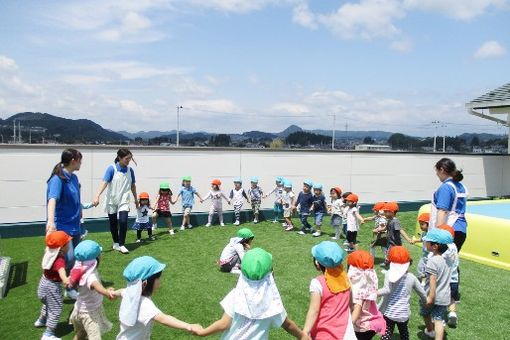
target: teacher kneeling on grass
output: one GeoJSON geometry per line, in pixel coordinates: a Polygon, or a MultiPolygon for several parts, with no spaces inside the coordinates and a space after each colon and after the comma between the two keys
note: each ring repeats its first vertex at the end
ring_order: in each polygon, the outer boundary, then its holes
{"type": "Polygon", "coordinates": [[[114,161],[114,164],[107,168],[98,192],[94,200],[93,204],[98,206],[101,194],[107,188],[104,204],[105,211],[108,215],[111,233],[113,241],[113,249],[125,254],[130,252],[125,246],[126,232],[127,234],[128,214],[130,209],[131,195],[133,195],[135,205],[138,209],[138,204],[135,180],[135,175],[133,169],[128,166],[133,158],[131,151],[126,148],[122,148],[117,151],[117,156],[114,161]]]}

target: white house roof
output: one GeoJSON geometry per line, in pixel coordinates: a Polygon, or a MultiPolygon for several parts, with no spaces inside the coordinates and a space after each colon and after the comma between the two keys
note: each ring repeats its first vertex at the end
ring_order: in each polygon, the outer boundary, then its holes
{"type": "Polygon", "coordinates": [[[495,108],[510,107],[510,83],[508,83],[491,91],[465,104],[467,109],[482,109],[495,108]]]}

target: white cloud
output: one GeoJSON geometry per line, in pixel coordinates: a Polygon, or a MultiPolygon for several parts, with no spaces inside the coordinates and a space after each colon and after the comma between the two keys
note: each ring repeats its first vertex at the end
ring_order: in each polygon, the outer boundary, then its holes
{"type": "Polygon", "coordinates": [[[399,52],[404,53],[408,52],[412,50],[414,45],[412,41],[408,39],[401,39],[403,40],[398,40],[394,41],[390,44],[390,48],[395,51],[399,52]]]}
{"type": "Polygon", "coordinates": [[[185,110],[188,109],[192,111],[195,110],[213,111],[212,113],[216,112],[221,113],[239,113],[243,110],[239,106],[232,101],[227,99],[209,99],[205,100],[185,100],[182,104],[185,110]]]}
{"type": "Polygon", "coordinates": [[[18,69],[16,62],[12,59],[2,55],[0,55],[0,70],[5,71],[14,71],[18,69]]]}
{"type": "Polygon", "coordinates": [[[308,103],[315,104],[336,104],[344,102],[353,100],[354,98],[353,96],[343,91],[337,90],[333,91],[315,91],[304,100],[308,103]]]}
{"type": "Polygon", "coordinates": [[[509,4],[507,0],[404,0],[404,5],[410,10],[419,10],[439,13],[452,18],[463,20],[468,20],[485,13],[488,8],[493,7],[497,9],[504,7],[509,4]]]}
{"type": "Polygon", "coordinates": [[[488,58],[498,57],[502,56],[506,54],[506,49],[499,42],[495,41],[488,41],[484,43],[483,43],[474,54],[473,57],[477,59],[481,59],[488,58]]]}
{"type": "Polygon", "coordinates": [[[196,7],[213,9],[226,12],[239,13],[245,13],[260,10],[269,5],[276,5],[288,2],[289,1],[275,0],[189,0],[189,2],[196,7]]]}
{"type": "Polygon", "coordinates": [[[316,15],[310,11],[307,3],[302,3],[293,8],[293,16],[292,18],[293,22],[307,28],[314,29],[318,27],[316,20],[316,15]]]}
{"type": "Polygon", "coordinates": [[[310,113],[310,110],[307,105],[303,104],[293,103],[277,103],[277,104],[272,105],[271,110],[279,112],[294,114],[298,115],[303,114],[310,113]]]}

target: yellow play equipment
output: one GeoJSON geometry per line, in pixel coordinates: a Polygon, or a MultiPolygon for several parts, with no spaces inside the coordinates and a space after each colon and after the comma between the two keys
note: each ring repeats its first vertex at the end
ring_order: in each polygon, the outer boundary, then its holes
{"type": "MultiPolygon", "coordinates": [[[[467,237],[460,253],[460,257],[483,264],[503,269],[510,270],[510,200],[487,200],[485,201],[478,201],[468,202],[465,216],[468,224],[467,233],[467,237]]],[[[419,214],[427,212],[430,212],[430,204],[425,204],[419,210],[419,214]]],[[[421,231],[417,222],[416,229],[417,234],[421,236],[421,231]]]]}

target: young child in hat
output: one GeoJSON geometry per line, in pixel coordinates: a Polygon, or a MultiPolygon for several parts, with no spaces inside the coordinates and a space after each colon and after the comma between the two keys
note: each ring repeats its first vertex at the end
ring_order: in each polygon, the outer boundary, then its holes
{"type": "Polygon", "coordinates": [[[335,230],[335,236],[331,238],[334,240],[338,240],[341,235],[341,231],[340,227],[342,223],[342,214],[343,204],[342,195],[342,191],[340,187],[335,187],[330,189],[330,195],[331,203],[328,207],[328,212],[331,216],[331,224],[335,230]]]}
{"type": "Polygon", "coordinates": [[[47,235],[45,240],[46,246],[42,261],[43,274],[38,285],[37,296],[43,305],[41,309],[39,318],[34,323],[34,327],[47,327],[40,340],[56,340],[61,339],[55,336],[55,332],[63,307],[62,284],[66,286],[69,284],[69,279],[66,273],[66,259],[65,255],[68,250],[68,244],[72,237],[62,231],[55,231],[47,235]]]}
{"type": "Polygon", "coordinates": [[[301,235],[305,235],[307,231],[314,233],[315,231],[308,221],[308,217],[313,203],[313,194],[310,192],[313,186],[313,182],[308,179],[303,182],[303,189],[298,195],[296,202],[294,203],[293,210],[297,210],[299,207],[299,215],[302,226],[298,234],[301,235]]]}
{"type": "Polygon", "coordinates": [[[233,224],[237,226],[240,225],[240,213],[245,199],[249,204],[250,202],[246,192],[242,187],[242,182],[241,178],[236,178],[234,181],[234,188],[230,192],[229,197],[233,204],[234,212],[234,218],[235,220],[233,224]]]}
{"type": "MultiPolygon", "coordinates": [[[[460,300],[459,285],[459,275],[458,271],[459,261],[459,257],[457,248],[456,244],[453,242],[448,244],[448,248],[442,255],[450,269],[451,277],[450,282],[451,300],[448,309],[447,322],[450,327],[456,327],[457,325],[458,318],[456,310],[456,303],[460,300]]],[[[452,235],[452,238],[454,238],[455,232],[454,227],[444,224],[437,227],[448,232],[452,235]]]]}
{"type": "Polygon", "coordinates": [[[212,222],[213,216],[217,213],[220,224],[220,226],[224,226],[223,217],[223,210],[222,199],[225,199],[230,205],[230,199],[220,190],[221,182],[219,179],[213,179],[211,182],[211,189],[208,193],[203,199],[202,202],[206,200],[211,199],[211,207],[209,211],[208,220],[206,227],[210,227],[212,222]]]}
{"type": "Polygon", "coordinates": [[[346,238],[347,234],[347,212],[349,209],[349,207],[346,202],[346,198],[353,192],[344,192],[341,197],[342,197],[342,202],[343,202],[341,210],[342,210],[342,233],[341,237],[345,238],[343,245],[348,245],[349,243],[346,238]]]}
{"type": "Polygon", "coordinates": [[[205,329],[201,328],[195,330],[195,335],[205,336],[224,331],[222,339],[250,340],[255,339],[265,340],[269,338],[269,332],[270,328],[282,327],[290,334],[297,338],[301,338],[304,334],[301,330],[287,315],[272,274],[273,263],[271,254],[260,248],[247,251],[241,264],[241,274],[236,286],[220,303],[224,311],[223,316],[205,329]]]}
{"type": "Polygon", "coordinates": [[[151,298],[160,285],[160,278],[166,265],[159,262],[152,257],[148,256],[143,256],[134,259],[128,264],[123,273],[124,278],[129,282],[126,288],[116,291],[115,295],[122,297],[119,313],[120,331],[115,340],[149,340],[151,336],[152,325],[154,321],[171,328],[184,330],[191,332],[199,327],[199,325],[193,325],[182,321],[172,316],[163,313],[154,303],[151,298]]]}
{"type": "Polygon", "coordinates": [[[388,248],[387,235],[386,230],[387,232],[387,220],[384,214],[383,208],[386,202],[376,202],[372,209],[374,215],[366,218],[365,217],[365,221],[374,221],[374,229],[372,230],[373,234],[373,240],[371,244],[370,251],[371,254],[375,259],[376,255],[376,248],[380,246],[383,252],[384,259],[386,259],[388,248]]]}
{"type": "Polygon", "coordinates": [[[248,192],[249,199],[251,203],[252,210],[253,216],[253,223],[257,224],[259,220],[259,211],[261,203],[261,200],[263,196],[263,192],[259,185],[258,186],[259,181],[258,177],[255,176],[251,178],[250,182],[251,186],[248,192]]]}
{"type": "Polygon", "coordinates": [[[374,269],[374,260],[368,251],[361,250],[356,250],[349,255],[347,259],[349,267],[347,274],[351,284],[351,300],[352,320],[357,339],[363,340],[366,339],[371,339],[377,334],[383,335],[386,328],[386,324],[383,316],[378,309],[376,304],[378,284],[378,279],[374,269]]]}
{"type": "Polygon", "coordinates": [[[421,213],[418,217],[418,221],[421,232],[422,251],[422,255],[418,264],[417,269],[418,279],[421,280],[423,285],[425,284],[425,270],[427,262],[429,256],[429,252],[427,249],[423,240],[429,228],[430,213],[421,213]]]}
{"type": "Polygon", "coordinates": [[[283,211],[285,222],[283,225],[285,227],[285,231],[290,231],[294,230],[294,226],[291,219],[293,211],[292,207],[295,203],[295,195],[292,189],[292,182],[289,180],[284,180],[284,191],[282,197],[282,202],[284,213],[283,211]]]}
{"type": "Polygon", "coordinates": [[[218,263],[220,267],[220,271],[224,272],[228,272],[236,274],[240,274],[240,266],[243,258],[246,252],[250,249],[254,236],[253,232],[247,228],[242,228],[237,231],[236,237],[231,238],[228,244],[224,248],[220,256],[218,263]]]}
{"type": "Polygon", "coordinates": [[[182,185],[179,191],[179,193],[174,203],[181,197],[182,201],[182,212],[183,216],[181,225],[180,229],[181,231],[185,230],[186,226],[190,229],[193,227],[191,223],[191,214],[194,203],[194,196],[196,195],[202,203],[202,198],[195,188],[191,184],[191,176],[184,176],[182,179],[182,185]]]}
{"type": "MultiPolygon", "coordinates": [[[[141,241],[142,230],[147,230],[148,234],[150,240],[155,240],[155,238],[152,234],[152,228],[154,224],[151,226],[149,213],[151,209],[150,206],[149,194],[147,192],[143,192],[139,194],[139,206],[137,210],[137,215],[132,228],[136,230],[137,236],[136,243],[142,242],[141,241]]],[[[158,214],[155,210],[154,214],[156,214],[156,221],[158,214]]],[[[173,229],[170,224],[171,230],[173,234],[173,229]]],[[[158,195],[158,196],[161,201],[161,196],[158,195]]],[[[160,214],[162,213],[160,210],[160,214]]]]}
{"type": "Polygon", "coordinates": [[[451,275],[450,270],[442,254],[448,250],[448,244],[453,243],[453,238],[449,232],[438,228],[432,228],[423,239],[428,250],[433,255],[428,259],[425,271],[426,277],[425,290],[427,293],[426,305],[422,305],[420,312],[424,319],[426,328],[424,331],[425,335],[439,340],[443,339],[444,332],[443,319],[451,300],[450,279],[451,275]]]}
{"type": "Polygon", "coordinates": [[[311,248],[311,252],[314,260],[314,265],[316,269],[323,273],[310,281],[310,303],[303,331],[307,335],[314,339],[355,339],[355,335],[350,313],[350,284],[346,273],[343,267],[342,262],[346,256],[346,252],[336,243],[331,241],[324,241],[311,248]]]}
{"type": "Polygon", "coordinates": [[[314,223],[316,230],[312,235],[314,237],[318,237],[322,235],[321,229],[324,215],[327,211],[327,206],[326,202],[325,197],[322,192],[323,187],[321,183],[314,183],[313,188],[313,194],[314,192],[312,204],[310,210],[314,215],[314,223]]]}
{"type": "MultiPolygon", "coordinates": [[[[172,199],[173,193],[170,187],[168,182],[161,182],[160,185],[159,190],[154,203],[153,209],[152,220],[152,229],[157,231],[157,223],[158,217],[163,217],[167,225],[169,235],[174,235],[174,231],[171,216],[170,205],[176,203],[172,199]]],[[[147,198],[145,199],[149,200],[149,195],[146,193],[144,193],[147,198]]],[[[152,233],[149,233],[150,238],[151,237],[152,233]]],[[[141,239],[138,236],[137,239],[141,239]]]]}
{"type": "Polygon", "coordinates": [[[346,209],[347,233],[347,240],[349,244],[348,251],[353,251],[357,249],[357,235],[361,224],[365,223],[364,222],[364,218],[360,215],[358,207],[358,203],[359,199],[356,194],[350,193],[345,199],[346,209]]]}
{"type": "Polygon", "coordinates": [[[274,193],[275,195],[275,199],[273,207],[274,217],[272,222],[274,223],[278,223],[283,212],[282,199],[282,197],[284,189],[284,181],[285,179],[281,176],[277,176],[275,180],[275,187],[268,193],[263,196],[263,198],[267,198],[269,196],[274,193]]]}
{"type": "Polygon", "coordinates": [[[78,272],[79,276],[75,278],[78,288],[78,295],[70,320],[74,327],[75,335],[74,340],[101,339],[102,335],[110,331],[112,327],[112,323],[107,319],[102,302],[104,296],[110,299],[116,298],[113,288],[106,288],[102,285],[98,270],[100,260],[101,248],[97,242],[90,240],[80,242],[74,250],[74,254],[76,261],[70,276],[73,276],[73,272],[78,272]]]}
{"type": "Polygon", "coordinates": [[[397,326],[401,340],[409,340],[408,322],[411,314],[410,303],[411,294],[413,290],[420,296],[422,303],[426,301],[427,296],[422,286],[418,280],[413,274],[408,272],[409,267],[412,261],[408,250],[402,246],[393,246],[388,253],[389,270],[385,272],[384,286],[377,291],[378,296],[383,296],[383,300],[378,309],[383,313],[386,324],[386,329],[385,334],[380,338],[383,340],[392,340],[395,326],[397,326]]]}
{"type": "MultiPolygon", "coordinates": [[[[411,244],[415,243],[408,235],[402,227],[400,221],[396,216],[399,210],[399,205],[395,202],[386,202],[383,207],[384,213],[387,220],[387,233],[388,251],[394,246],[402,246],[402,236],[411,244]]],[[[387,258],[385,264],[388,265],[387,258]]]]}

